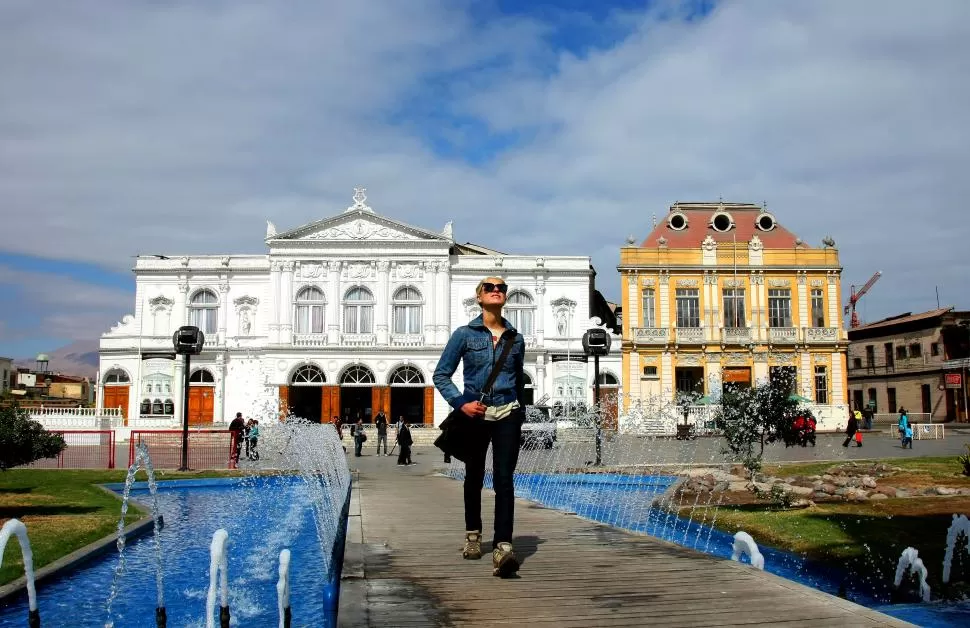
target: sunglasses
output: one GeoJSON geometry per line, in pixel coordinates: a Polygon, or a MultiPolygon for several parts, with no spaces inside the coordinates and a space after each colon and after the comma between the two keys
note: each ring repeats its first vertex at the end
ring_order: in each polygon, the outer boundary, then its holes
{"type": "Polygon", "coordinates": [[[506,294],[508,289],[508,285],[504,283],[498,283],[484,282],[482,285],[482,291],[486,293],[497,291],[503,294],[506,294]]]}

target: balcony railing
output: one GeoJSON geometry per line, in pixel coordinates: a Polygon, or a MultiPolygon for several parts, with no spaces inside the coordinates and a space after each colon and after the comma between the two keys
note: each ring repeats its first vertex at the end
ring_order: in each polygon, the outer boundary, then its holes
{"type": "Polygon", "coordinates": [[[121,417],[121,412],[120,408],[106,408],[99,410],[95,408],[88,408],[76,407],[72,408],[56,407],[32,407],[27,409],[32,417],[95,417],[99,416],[108,417],[121,417]]]}
{"type": "Polygon", "coordinates": [[[649,327],[644,328],[633,328],[633,341],[635,344],[654,345],[663,345],[667,344],[669,337],[669,330],[665,328],[649,327]]]}
{"type": "Polygon", "coordinates": [[[834,327],[807,327],[803,329],[806,344],[807,343],[831,343],[838,341],[838,329],[834,327]]]}
{"type": "Polygon", "coordinates": [[[321,333],[319,334],[297,334],[293,336],[293,345],[299,347],[321,347],[327,345],[327,337],[325,333],[321,333]]]}
{"type": "Polygon", "coordinates": [[[676,329],[676,342],[682,344],[702,344],[705,340],[705,336],[704,329],[700,327],[681,327],[676,329]]]}
{"type": "Polygon", "coordinates": [[[725,327],[722,331],[722,342],[729,344],[741,344],[751,342],[752,336],[751,329],[747,327],[725,327]]]}
{"type": "Polygon", "coordinates": [[[798,332],[797,328],[791,327],[768,327],[768,335],[769,343],[774,344],[796,344],[798,340],[798,332]]]}
{"type": "Polygon", "coordinates": [[[392,346],[403,347],[420,347],[425,344],[424,335],[422,334],[391,334],[390,343],[392,346]]]}
{"type": "Polygon", "coordinates": [[[376,334],[342,334],[341,339],[342,344],[348,346],[372,346],[376,345],[376,334]]]}

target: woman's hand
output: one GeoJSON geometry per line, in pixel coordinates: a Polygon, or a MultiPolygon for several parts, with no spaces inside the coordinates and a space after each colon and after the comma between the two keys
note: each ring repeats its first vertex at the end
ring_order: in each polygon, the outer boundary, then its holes
{"type": "Polygon", "coordinates": [[[473,401],[465,404],[461,407],[461,411],[468,416],[474,418],[478,418],[483,416],[487,407],[479,401],[473,401]]]}

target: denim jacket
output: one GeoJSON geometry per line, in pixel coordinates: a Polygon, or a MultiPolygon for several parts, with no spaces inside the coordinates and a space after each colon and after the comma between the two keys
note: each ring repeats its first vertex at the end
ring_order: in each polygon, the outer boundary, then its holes
{"type": "Polygon", "coordinates": [[[520,399],[524,384],[524,364],[525,344],[523,338],[504,317],[503,322],[506,329],[516,332],[513,346],[495,381],[491,394],[482,397],[482,390],[493,364],[500,354],[504,340],[493,347],[490,331],[484,326],[483,319],[480,315],[464,326],[460,327],[453,332],[440,358],[433,375],[433,381],[437,389],[452,408],[459,409],[466,403],[479,400],[486,406],[502,405],[520,399]],[[464,393],[460,392],[451,379],[457,368],[460,360],[463,364],[464,393]]]}

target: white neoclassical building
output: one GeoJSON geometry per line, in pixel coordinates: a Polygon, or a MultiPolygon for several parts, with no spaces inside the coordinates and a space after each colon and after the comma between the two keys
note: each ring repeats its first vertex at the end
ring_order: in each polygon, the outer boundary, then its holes
{"type": "MultiPolygon", "coordinates": [[[[500,275],[511,285],[505,315],[526,338],[529,393],[536,402],[547,395],[547,404],[592,401],[595,374],[582,355],[581,335],[612,316],[594,285],[595,272],[587,256],[512,255],[471,244],[456,244],[450,223],[437,233],[376,214],[367,204],[363,188],[356,189],[352,205],[340,214],[281,233],[269,222],[265,239],[268,252],[258,255],[138,256],[134,311],[101,337],[98,408],[120,408],[128,428],[175,425],[181,416],[183,363],[151,355],[172,350],[172,334],[181,325],[196,325],[205,332],[205,351],[191,360],[188,415],[191,425],[224,425],[237,412],[264,416],[282,406],[310,420],[328,422],[335,416],[372,420],[378,411],[417,423],[438,424],[450,410],[432,385],[431,375],[451,331],[479,314],[473,290],[482,276],[500,275]]],[[[608,389],[619,387],[620,339],[614,335],[613,352],[601,360],[600,383],[608,389]]]]}

